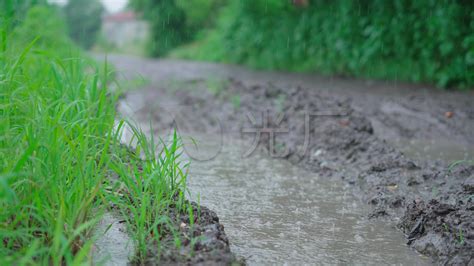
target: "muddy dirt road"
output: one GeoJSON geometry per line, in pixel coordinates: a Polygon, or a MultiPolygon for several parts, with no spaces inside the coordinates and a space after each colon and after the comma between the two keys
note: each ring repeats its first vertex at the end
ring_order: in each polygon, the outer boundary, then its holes
{"type": "MultiPolygon", "coordinates": [[[[240,156],[217,160],[220,164],[204,163],[215,162],[220,150],[190,153],[201,180],[194,180],[191,166],[190,190],[201,195],[203,202],[213,208],[222,219],[234,251],[252,263],[264,262],[273,257],[282,258],[272,262],[310,261],[377,263],[376,257],[394,258],[409,257],[409,261],[389,261],[403,264],[432,262],[456,264],[474,263],[472,251],[474,242],[474,168],[472,164],[474,150],[474,93],[444,92],[421,86],[271,72],[254,72],[235,66],[168,60],[150,60],[124,56],[109,56],[108,60],[117,68],[120,77],[125,80],[145,79],[144,88],[126,93],[118,108],[123,115],[132,118],[144,127],[152,122],[151,134],[163,135],[175,125],[186,136],[213,136],[214,143],[222,136],[243,140],[239,151],[240,156]],[[246,159],[263,154],[281,166],[271,166],[250,174],[245,169],[254,169],[267,160],[259,156],[250,161],[258,164],[239,167],[246,159]],[[348,205],[347,200],[324,189],[324,181],[340,185],[338,194],[347,195],[356,206],[348,205]],[[330,219],[338,224],[333,230],[345,233],[328,236],[322,232],[330,219]],[[345,218],[330,213],[327,208],[349,210],[345,218]],[[299,170],[282,173],[283,159],[299,170]],[[297,240],[306,239],[307,243],[297,244],[290,239],[303,228],[297,240]],[[223,171],[231,172],[231,179],[226,181],[216,169],[223,171]],[[430,260],[411,254],[414,250],[427,256],[430,260]],[[369,250],[376,252],[373,256],[361,257],[356,254],[370,254],[369,250]],[[330,196],[322,198],[312,197],[312,193],[330,196]],[[315,187],[311,187],[311,173],[314,177],[315,187]],[[251,180],[268,180],[262,184],[251,180]],[[347,250],[341,253],[328,249],[347,250]],[[387,228],[377,226],[381,221],[387,228]]],[[[225,148],[229,141],[216,142],[225,148]]]]}
{"type": "MultiPolygon", "coordinates": [[[[369,81],[280,72],[252,71],[238,66],[174,60],[155,60],[119,55],[108,55],[108,59],[117,67],[119,75],[127,79],[140,78],[162,87],[168,84],[175,85],[183,81],[191,83],[199,81],[235,79],[249,86],[266,84],[270,83],[279,87],[293,88],[298,86],[320,92],[331,94],[351,101],[351,106],[369,119],[378,137],[388,141],[411,155],[424,159],[437,159],[450,160],[463,159],[473,155],[474,139],[474,109],[473,104],[474,92],[447,92],[427,86],[391,82],[369,81]]],[[[105,56],[96,55],[100,60],[105,56]]]]}

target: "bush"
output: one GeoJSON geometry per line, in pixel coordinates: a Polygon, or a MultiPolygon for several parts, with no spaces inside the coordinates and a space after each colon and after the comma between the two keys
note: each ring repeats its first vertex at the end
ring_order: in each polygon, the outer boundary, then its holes
{"type": "Polygon", "coordinates": [[[131,2],[132,6],[137,10],[143,12],[144,16],[150,23],[150,41],[147,48],[148,51],[151,56],[161,56],[165,54],[173,48],[190,40],[190,31],[186,24],[184,11],[177,6],[174,0],[163,0],[159,1],[141,0],[136,0],[131,2]]]}
{"type": "Polygon", "coordinates": [[[194,34],[203,28],[211,26],[217,14],[219,8],[224,5],[224,0],[175,0],[177,6],[184,12],[186,19],[186,25],[191,29],[194,34]]]}
{"type": "Polygon", "coordinates": [[[23,22],[14,29],[14,35],[12,39],[15,41],[15,48],[21,50],[31,43],[35,40],[35,49],[40,49],[40,48],[52,51],[59,55],[64,55],[64,53],[68,53],[73,50],[77,50],[68,37],[64,21],[55,10],[45,6],[35,6],[30,8],[25,17],[23,22]]]}
{"type": "Polygon", "coordinates": [[[147,49],[150,56],[162,56],[178,46],[193,40],[198,32],[204,28],[210,26],[216,15],[211,13],[223,4],[223,0],[162,0],[158,1],[148,0],[132,0],[131,4],[134,9],[144,14],[145,19],[149,21],[151,26],[151,37],[147,49]]]}
{"type": "Polygon", "coordinates": [[[175,54],[192,58],[224,61],[246,64],[257,68],[299,71],[317,71],[323,73],[382,79],[393,79],[417,82],[430,82],[442,87],[472,87],[474,83],[474,2],[465,1],[431,0],[410,1],[406,0],[386,1],[377,0],[355,1],[338,0],[334,1],[314,0],[308,1],[308,6],[295,6],[291,1],[269,0],[240,0],[230,2],[220,14],[216,27],[197,41],[197,45],[180,51],[175,54]]]}
{"type": "Polygon", "coordinates": [[[65,16],[69,31],[70,37],[83,48],[88,49],[94,45],[100,31],[102,20],[103,7],[98,0],[69,0],[64,9],[65,16]]]}

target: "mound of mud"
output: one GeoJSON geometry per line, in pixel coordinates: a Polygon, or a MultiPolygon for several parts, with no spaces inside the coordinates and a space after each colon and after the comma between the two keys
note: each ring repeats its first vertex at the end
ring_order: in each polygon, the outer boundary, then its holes
{"type": "Polygon", "coordinates": [[[245,265],[242,261],[237,260],[229,247],[229,242],[224,231],[224,226],[219,223],[219,219],[215,213],[207,208],[192,202],[193,213],[197,214],[196,217],[191,217],[187,214],[180,212],[175,209],[170,209],[170,215],[174,229],[172,233],[165,234],[160,244],[158,252],[158,245],[150,245],[147,252],[148,256],[145,261],[140,262],[140,265],[218,265],[245,265]],[[176,234],[181,244],[176,245],[176,234]]]}

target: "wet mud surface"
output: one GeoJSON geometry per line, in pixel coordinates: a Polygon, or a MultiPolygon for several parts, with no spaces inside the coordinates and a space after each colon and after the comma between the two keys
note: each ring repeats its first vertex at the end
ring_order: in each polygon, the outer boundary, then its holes
{"type": "Polygon", "coordinates": [[[203,206],[192,203],[193,211],[197,217],[191,217],[187,214],[180,212],[175,209],[171,209],[170,216],[172,219],[172,223],[177,228],[174,228],[175,233],[169,233],[164,235],[163,239],[160,240],[160,252],[157,252],[157,245],[150,244],[147,257],[144,261],[137,262],[136,265],[241,265],[245,262],[237,260],[235,256],[230,250],[229,241],[224,231],[224,226],[220,223],[216,213],[203,206]],[[179,248],[176,247],[174,234],[180,234],[179,237],[181,243],[179,248]]]}
{"type": "Polygon", "coordinates": [[[126,93],[125,97],[128,107],[120,107],[122,114],[133,113],[137,120],[154,121],[156,131],[164,131],[176,125],[180,131],[235,135],[251,141],[255,139],[255,130],[261,133],[257,145],[271,156],[287,160],[325,178],[342,180],[351,187],[352,193],[368,204],[371,210],[367,219],[394,222],[405,235],[407,244],[417,251],[432,258],[434,262],[442,264],[472,264],[474,237],[474,168],[472,164],[474,147],[474,98],[472,93],[450,93],[403,85],[270,73],[262,74],[249,73],[239,68],[173,61],[155,61],[116,56],[109,60],[125,75],[141,74],[149,79],[149,83],[143,90],[126,93]],[[209,83],[208,77],[224,80],[217,85],[209,83]],[[437,149],[438,142],[447,149],[437,149]]]}
{"type": "Polygon", "coordinates": [[[168,212],[171,219],[170,223],[161,225],[162,237],[159,244],[149,241],[146,259],[140,259],[136,257],[134,245],[126,227],[126,221],[112,208],[109,213],[105,214],[95,232],[97,239],[94,247],[93,260],[93,265],[244,265],[245,263],[242,259],[238,260],[230,250],[229,241],[224,231],[224,226],[220,223],[216,213],[205,207],[192,202],[193,216],[178,210],[175,206],[170,206],[168,212]],[[178,240],[180,245],[175,245],[178,240]]]}

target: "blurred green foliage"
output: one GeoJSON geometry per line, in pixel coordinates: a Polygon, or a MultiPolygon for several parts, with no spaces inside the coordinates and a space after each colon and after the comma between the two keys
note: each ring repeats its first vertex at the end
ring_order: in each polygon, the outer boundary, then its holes
{"type": "MultiPolygon", "coordinates": [[[[69,0],[62,11],[58,6],[50,4],[47,0],[0,0],[0,24],[4,30],[10,30],[17,27],[22,24],[27,15],[30,16],[28,19],[29,26],[22,25],[24,29],[31,29],[30,36],[30,40],[34,36],[43,35],[44,38],[48,38],[54,40],[54,33],[56,29],[60,32],[67,32],[72,39],[78,44],[84,48],[88,49],[95,43],[101,27],[103,8],[99,0],[69,0]],[[43,7],[43,10],[37,9],[30,13],[29,9],[43,7]]],[[[58,39],[62,39],[64,36],[60,35],[58,39]]],[[[27,34],[24,34],[25,39],[27,34]]]]}
{"type": "Polygon", "coordinates": [[[48,0],[0,0],[0,24],[2,28],[8,30],[20,23],[20,22],[24,17],[30,7],[37,5],[46,5],[48,0]]]}
{"type": "Polygon", "coordinates": [[[225,1],[223,0],[176,0],[176,4],[185,14],[186,21],[186,25],[194,32],[198,31],[204,27],[208,27],[212,25],[217,14],[217,10],[224,5],[225,1]]]}
{"type": "Polygon", "coordinates": [[[151,36],[151,40],[148,47],[149,54],[153,56],[160,56],[166,53],[175,47],[182,44],[190,39],[189,29],[186,24],[184,11],[177,6],[174,0],[162,0],[158,1],[148,0],[132,0],[130,4],[137,10],[143,13],[144,18],[150,22],[151,36]]]}
{"type": "Polygon", "coordinates": [[[195,39],[197,33],[205,27],[211,26],[213,19],[217,16],[209,16],[213,12],[224,3],[224,0],[136,0],[131,0],[130,5],[136,10],[142,13],[145,19],[150,22],[151,34],[151,39],[148,45],[148,53],[152,56],[162,56],[169,52],[171,49],[195,39]]]}
{"type": "Polygon", "coordinates": [[[13,47],[19,50],[22,50],[35,40],[35,49],[50,50],[62,55],[66,54],[61,51],[67,50],[67,53],[74,49],[75,49],[67,34],[67,29],[64,21],[57,11],[46,6],[38,6],[30,7],[22,23],[16,27],[13,32],[14,36],[15,44],[13,47]]]}
{"type": "Polygon", "coordinates": [[[400,80],[416,82],[427,82],[443,87],[472,88],[474,84],[474,2],[459,0],[421,0],[417,1],[401,0],[388,1],[378,0],[362,0],[356,1],[336,0],[332,1],[320,0],[308,0],[306,5],[294,5],[295,1],[269,0],[227,0],[223,9],[209,11],[208,16],[217,16],[211,12],[219,12],[213,26],[203,29],[193,42],[173,51],[171,55],[190,59],[211,60],[245,64],[256,68],[319,72],[325,74],[335,74],[367,78],[400,80]]]}
{"type": "Polygon", "coordinates": [[[65,18],[68,26],[70,37],[77,43],[84,48],[87,49],[91,48],[95,43],[101,28],[102,16],[104,9],[99,0],[68,0],[68,2],[64,8],[65,18]]]}
{"type": "MultiPolygon", "coordinates": [[[[102,76],[106,74],[110,81],[114,79],[114,72],[110,71],[104,72],[104,64],[107,64],[107,69],[112,70],[112,66],[106,62],[102,62],[98,63],[93,59],[85,54],[81,48],[72,41],[68,35],[68,29],[63,15],[60,8],[54,6],[43,4],[36,4],[31,6],[27,9],[21,22],[11,29],[4,32],[5,34],[0,41],[1,46],[9,50],[8,52],[13,54],[20,53],[26,49],[30,50],[33,54],[39,54],[43,57],[51,58],[55,58],[59,60],[77,60],[91,67],[93,65],[102,76]],[[29,48],[33,42],[35,44],[29,48]]],[[[24,61],[32,60],[31,66],[45,67],[38,63],[38,58],[29,56],[24,61]]],[[[36,69],[33,71],[40,71],[36,69]]]]}

